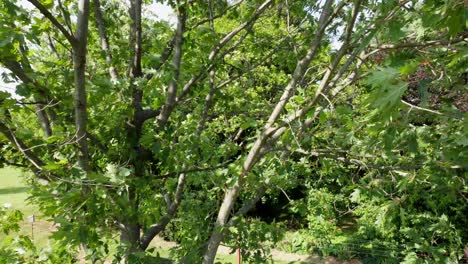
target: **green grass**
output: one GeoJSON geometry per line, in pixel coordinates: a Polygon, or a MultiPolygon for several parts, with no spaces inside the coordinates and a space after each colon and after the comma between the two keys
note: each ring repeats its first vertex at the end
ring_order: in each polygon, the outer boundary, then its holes
{"type": "MultiPolygon", "coordinates": [[[[27,200],[28,194],[28,188],[24,182],[22,175],[22,171],[17,169],[7,167],[0,169],[0,205],[8,204],[12,210],[19,210],[25,215],[21,227],[20,234],[29,235],[33,234],[34,242],[40,247],[46,247],[48,244],[48,240],[50,223],[40,220],[40,213],[35,206],[29,204],[27,200]],[[33,230],[31,224],[27,218],[32,215],[35,215],[37,222],[34,223],[33,230]]],[[[0,240],[2,240],[2,234],[0,234],[0,240]]]]}
{"type": "Polygon", "coordinates": [[[22,210],[26,214],[30,214],[35,213],[34,207],[26,203],[27,193],[26,193],[28,189],[20,176],[21,175],[21,171],[11,168],[6,168],[0,169],[0,204],[2,205],[7,203],[11,204],[12,208],[15,209],[22,210]]]}
{"type": "MultiPolygon", "coordinates": [[[[51,225],[50,223],[40,219],[40,213],[36,207],[27,202],[29,188],[26,185],[22,176],[23,171],[16,169],[7,167],[0,169],[0,206],[7,204],[11,205],[10,209],[19,210],[24,214],[24,219],[22,224],[20,233],[26,235],[31,235],[31,224],[28,220],[28,217],[34,214],[38,219],[34,226],[34,242],[38,248],[47,247],[49,242],[48,236],[50,235],[50,229],[51,225]]],[[[225,264],[232,263],[237,263],[237,259],[236,255],[220,255],[218,254],[215,262],[220,262],[225,264]]],[[[169,248],[159,248],[156,250],[161,256],[166,258],[170,256],[169,248]]],[[[298,262],[274,261],[274,263],[283,264],[301,264],[298,262]]],[[[0,233],[0,241],[3,241],[4,235],[0,233]]]]}

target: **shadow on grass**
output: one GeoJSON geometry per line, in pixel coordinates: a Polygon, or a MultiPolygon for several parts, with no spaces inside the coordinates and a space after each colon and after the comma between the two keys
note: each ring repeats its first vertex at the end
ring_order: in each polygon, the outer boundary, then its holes
{"type": "Polygon", "coordinates": [[[5,188],[0,188],[0,195],[7,194],[12,194],[26,192],[28,189],[28,187],[9,187],[5,188]]]}

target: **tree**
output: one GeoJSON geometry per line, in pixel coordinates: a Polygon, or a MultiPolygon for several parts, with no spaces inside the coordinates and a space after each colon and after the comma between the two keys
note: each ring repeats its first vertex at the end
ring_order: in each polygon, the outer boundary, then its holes
{"type": "MultiPolygon", "coordinates": [[[[10,72],[3,79],[18,82],[16,92],[23,97],[17,101],[5,92],[1,94],[0,126],[3,163],[24,165],[34,172],[32,197],[45,214],[61,226],[54,236],[65,244],[86,246],[90,258],[104,258],[102,250],[116,231],[120,232],[120,249],[115,256],[130,262],[144,259],[151,240],[175,218],[179,219],[187,240],[182,243],[183,260],[207,263],[213,263],[220,242],[229,237],[243,221],[243,217],[273,185],[286,186],[289,166],[311,166],[305,157],[318,156],[321,163],[333,158],[338,167],[368,166],[369,152],[386,150],[385,155],[374,157],[375,171],[417,170],[422,166],[441,172],[454,169],[459,176],[466,153],[437,165],[435,157],[420,158],[404,148],[395,157],[392,130],[404,135],[415,129],[399,115],[405,107],[450,117],[442,129],[461,131],[464,116],[456,113],[431,110],[404,100],[408,93],[408,79],[422,62],[435,60],[439,49],[452,48],[457,61],[463,52],[459,46],[468,36],[458,22],[462,19],[457,3],[420,3],[416,1],[324,1],[320,3],[260,1],[167,1],[178,17],[175,26],[146,16],[142,0],[131,0],[128,4],[117,1],[81,0],[77,2],[27,0],[36,8],[30,13],[13,0],[3,0],[2,4],[0,61],[10,72]],[[339,128],[328,115],[335,105],[343,106],[335,119],[349,121],[348,127],[339,128]],[[427,57],[402,57],[400,52],[419,48],[433,52],[427,57]],[[364,131],[360,144],[350,145],[353,140],[340,138],[344,134],[364,131]],[[355,119],[370,124],[364,128],[347,118],[348,101],[355,119]],[[405,61],[400,70],[388,56],[386,52],[405,61]],[[381,149],[379,129],[387,132],[389,138],[381,149]],[[429,21],[444,5],[446,10],[437,21],[429,21]],[[314,152],[313,149],[340,149],[332,152],[314,152]],[[419,160],[413,169],[405,167],[414,160],[419,160]],[[386,66],[375,55],[383,56],[386,66]]],[[[453,61],[457,69],[441,79],[461,76],[459,62],[453,61]]],[[[458,151],[460,139],[449,138],[450,151],[458,151]]],[[[436,139],[431,146],[444,143],[436,139]]]]}

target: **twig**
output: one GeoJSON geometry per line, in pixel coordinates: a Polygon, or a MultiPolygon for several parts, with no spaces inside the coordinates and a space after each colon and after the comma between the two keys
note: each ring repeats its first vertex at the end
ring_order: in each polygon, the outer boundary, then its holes
{"type": "Polygon", "coordinates": [[[414,105],[407,102],[403,100],[400,101],[411,108],[410,109],[408,112],[410,112],[413,108],[416,109],[423,111],[429,112],[435,114],[439,115],[443,115],[444,114],[438,111],[425,108],[414,105]]]}

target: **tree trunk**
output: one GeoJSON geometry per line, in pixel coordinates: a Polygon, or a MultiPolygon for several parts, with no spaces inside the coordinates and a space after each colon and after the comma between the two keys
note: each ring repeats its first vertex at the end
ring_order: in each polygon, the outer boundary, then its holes
{"type": "Polygon", "coordinates": [[[124,225],[125,229],[121,231],[120,238],[120,244],[125,246],[126,248],[125,254],[123,258],[123,263],[129,263],[129,255],[136,252],[140,250],[139,245],[138,247],[140,236],[140,229],[138,224],[133,223],[129,223],[124,225]]]}
{"type": "Polygon", "coordinates": [[[85,171],[89,171],[89,162],[87,140],[86,134],[87,128],[87,105],[86,82],[85,76],[87,44],[88,25],[89,13],[89,0],[79,0],[78,7],[79,13],[78,13],[76,34],[75,35],[77,42],[74,46],[73,58],[74,70],[74,82],[75,86],[74,99],[75,121],[76,131],[76,141],[78,144],[78,162],[80,167],[85,171]]]}
{"type": "Polygon", "coordinates": [[[208,242],[207,248],[203,257],[203,263],[208,264],[213,263],[220,243],[223,237],[224,230],[221,230],[226,224],[233,206],[238,195],[240,190],[240,185],[236,184],[235,186],[226,192],[224,199],[218,214],[218,217],[211,236],[208,242]]]}

